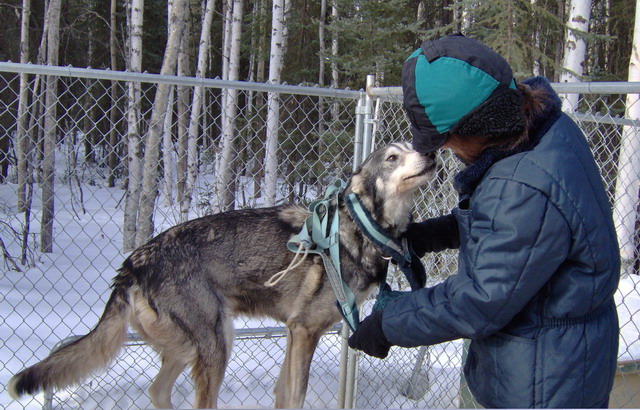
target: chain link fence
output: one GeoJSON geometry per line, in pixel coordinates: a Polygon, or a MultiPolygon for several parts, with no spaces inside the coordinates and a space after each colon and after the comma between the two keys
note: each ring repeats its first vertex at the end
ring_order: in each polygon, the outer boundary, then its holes
{"type": "MultiPolygon", "coordinates": [[[[281,86],[81,69],[0,63],[0,237],[3,254],[0,281],[0,385],[4,386],[13,374],[47,356],[54,347],[88,331],[96,324],[108,297],[110,281],[127,254],[123,249],[123,219],[128,170],[127,145],[128,84],[135,81],[141,85],[140,136],[148,132],[157,84],[170,84],[174,90],[162,144],[154,218],[154,233],[159,233],[184,219],[180,209],[185,183],[186,129],[190,98],[198,87],[204,90],[197,145],[199,173],[194,186],[189,219],[219,210],[214,199],[226,194],[235,208],[265,206],[264,167],[267,133],[267,103],[270,93],[280,98],[276,202],[294,201],[304,203],[318,197],[335,178],[346,178],[373,147],[409,137],[408,127],[399,98],[399,89],[370,89],[370,95],[351,90],[330,90],[309,86],[281,86]],[[53,246],[52,253],[41,252],[41,225],[44,218],[42,188],[46,176],[41,166],[45,157],[42,82],[48,75],[57,79],[53,246]],[[232,178],[221,193],[220,180],[225,118],[223,102],[228,90],[236,90],[238,111],[232,120],[232,178]],[[28,135],[26,157],[31,165],[24,183],[26,206],[19,208],[19,182],[20,78],[28,86],[24,135],[28,135]]],[[[452,408],[476,406],[461,377],[465,343],[458,341],[417,349],[394,348],[384,362],[351,352],[348,358],[339,326],[322,338],[312,364],[306,406],[312,408],[452,408]]],[[[159,369],[156,353],[132,335],[112,368],[95,375],[77,387],[12,401],[4,389],[0,390],[0,406],[10,408],[151,408],[146,391],[159,369]]],[[[223,407],[273,407],[273,389],[284,355],[285,338],[281,324],[269,321],[237,319],[237,337],[218,403],[223,407]]],[[[627,127],[639,127],[626,106],[626,93],[639,91],[628,85],[621,90],[594,93],[585,85],[569,92],[583,94],[575,117],[589,138],[614,204],[621,146],[627,127]]],[[[640,304],[636,276],[625,274],[616,297],[621,321],[620,372],[611,401],[612,407],[637,407],[640,398],[636,360],[640,358],[637,326],[640,304]]],[[[420,219],[448,213],[458,202],[450,181],[461,166],[449,152],[439,152],[440,165],[435,183],[417,196],[416,217],[420,219]]],[[[431,285],[456,272],[456,252],[448,251],[424,257],[431,285]]],[[[176,407],[190,407],[193,403],[193,386],[186,371],[177,381],[171,400],[176,407]]],[[[402,278],[391,275],[395,288],[403,288],[402,278]]]]}

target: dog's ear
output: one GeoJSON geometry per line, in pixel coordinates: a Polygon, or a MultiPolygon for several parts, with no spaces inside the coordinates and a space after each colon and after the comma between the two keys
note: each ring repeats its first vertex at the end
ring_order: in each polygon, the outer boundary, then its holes
{"type": "Polygon", "coordinates": [[[357,195],[362,195],[365,191],[364,183],[364,179],[360,174],[356,174],[354,175],[353,175],[350,181],[348,188],[352,192],[357,195]]]}

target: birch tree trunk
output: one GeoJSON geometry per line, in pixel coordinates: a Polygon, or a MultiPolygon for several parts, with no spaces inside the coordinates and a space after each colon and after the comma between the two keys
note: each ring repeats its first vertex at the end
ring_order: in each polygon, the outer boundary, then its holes
{"type": "MultiPolygon", "coordinates": [[[[217,196],[217,204],[216,211],[219,212],[230,210],[234,208],[235,196],[235,190],[233,182],[235,177],[234,172],[234,163],[233,159],[235,149],[234,145],[235,133],[235,119],[237,115],[237,99],[238,91],[235,89],[225,89],[226,98],[223,99],[222,122],[222,147],[219,168],[218,186],[216,190],[217,196]]],[[[227,80],[236,81],[239,79],[239,69],[241,42],[241,28],[243,12],[243,0],[233,0],[233,6],[229,55],[228,76],[227,80]]]]}
{"type": "MultiPolygon", "coordinates": [[[[255,80],[260,83],[265,82],[265,52],[267,45],[267,36],[266,17],[268,13],[267,0],[257,0],[259,3],[259,35],[256,72],[256,76],[255,80]]],[[[254,188],[253,191],[253,198],[256,199],[262,197],[262,179],[264,174],[264,170],[262,166],[264,158],[264,153],[262,141],[260,141],[260,148],[255,149],[256,154],[253,158],[252,175],[254,188]]],[[[264,93],[256,93],[255,103],[257,107],[263,107],[265,99],[264,93]]],[[[259,123],[264,122],[263,117],[257,109],[259,123]]]]}
{"type": "MultiPolygon", "coordinates": [[[[177,86],[177,105],[178,127],[177,181],[177,199],[178,203],[182,203],[185,192],[187,180],[187,166],[188,132],[190,120],[191,87],[187,86],[177,86]]],[[[178,59],[178,76],[188,76],[190,72],[190,60],[189,52],[184,52],[181,49],[178,59]]],[[[190,33],[189,29],[186,33],[190,33]]]]}
{"type": "MultiPolygon", "coordinates": [[[[194,87],[188,129],[186,156],[187,158],[185,187],[181,202],[181,214],[180,218],[181,222],[188,220],[188,215],[191,205],[193,192],[198,172],[197,137],[198,136],[201,113],[202,103],[204,96],[204,87],[194,87]]],[[[215,5],[215,0],[207,0],[202,20],[201,30],[198,51],[198,58],[195,76],[198,78],[204,78],[208,69],[208,59],[211,30],[215,5]]]]}
{"type": "MultiPolygon", "coordinates": [[[[128,149],[127,158],[128,182],[125,202],[123,250],[127,252],[133,250],[136,246],[136,237],[138,218],[138,210],[140,198],[142,173],[141,166],[141,152],[140,123],[141,86],[139,82],[128,82],[127,132],[127,145],[128,149]]],[[[132,72],[140,72],[142,63],[142,39],[144,0],[130,0],[129,29],[129,66],[128,70],[132,72]]]]}
{"type": "MultiPolygon", "coordinates": [[[[636,230],[638,202],[640,183],[638,176],[640,172],[640,131],[637,126],[624,126],[621,149],[618,161],[618,173],[616,181],[614,209],[614,217],[621,253],[623,272],[632,272],[636,252],[637,234],[636,230]]],[[[629,66],[628,82],[634,82],[640,81],[640,0],[636,0],[636,5],[632,47],[629,66]]],[[[627,117],[632,120],[640,121],[640,100],[638,94],[627,94],[626,101],[626,107],[627,117]]]]}
{"type": "MultiPolygon", "coordinates": [[[[55,163],[56,134],[57,124],[56,110],[57,102],[57,76],[46,76],[46,83],[44,126],[43,156],[42,169],[43,176],[42,185],[42,201],[43,205],[41,227],[41,251],[45,253],[53,252],[54,197],[55,163]]],[[[46,17],[49,22],[47,35],[47,64],[54,66],[58,65],[59,26],[61,7],[61,0],[50,0],[46,17]]]]}
{"type": "MultiPolygon", "coordinates": [[[[584,40],[576,31],[588,32],[591,7],[591,0],[571,0],[570,5],[570,12],[567,24],[566,39],[564,49],[564,71],[561,75],[560,82],[579,82],[584,72],[583,68],[586,52],[586,44],[584,40]]],[[[563,110],[567,112],[572,112],[578,109],[579,94],[568,94],[564,96],[563,105],[563,110]]]]}
{"type": "MultiPolygon", "coordinates": [[[[117,165],[117,114],[117,81],[112,81],[110,87],[110,105],[109,116],[111,127],[109,131],[109,148],[108,159],[109,175],[107,180],[107,184],[110,188],[115,186],[115,172],[117,165]]],[[[117,0],[111,0],[110,7],[110,28],[109,32],[110,44],[110,63],[112,71],[117,71],[117,65],[116,22],[117,0]]]]}
{"type": "MultiPolygon", "coordinates": [[[[28,165],[28,156],[31,150],[31,142],[27,131],[29,87],[28,82],[28,75],[21,72],[20,77],[18,110],[17,119],[17,142],[18,187],[17,192],[18,200],[17,204],[18,208],[18,212],[26,212],[26,202],[28,171],[30,167],[28,165]]],[[[29,60],[29,23],[31,12],[31,0],[22,0],[22,6],[20,50],[20,62],[25,65],[29,60]]]]}
{"type": "Polygon", "coordinates": [[[174,174],[173,147],[172,127],[173,123],[173,117],[174,96],[175,86],[171,85],[170,87],[166,113],[163,127],[162,140],[162,149],[163,155],[162,159],[163,163],[163,193],[165,206],[170,207],[173,203],[174,174]]]}
{"type": "MultiPolygon", "coordinates": [[[[339,82],[339,72],[338,68],[337,59],[339,52],[339,45],[338,34],[335,30],[332,35],[332,51],[331,74],[331,88],[338,88],[339,82]]],[[[332,105],[331,113],[332,111],[332,123],[337,124],[339,120],[339,107],[337,102],[332,105]]],[[[332,0],[332,17],[333,21],[337,21],[339,16],[338,4],[338,0],[332,0]]]]}
{"type": "MultiPolygon", "coordinates": [[[[271,206],[275,205],[276,197],[278,170],[277,150],[278,146],[278,135],[280,127],[280,120],[279,116],[280,106],[280,97],[278,93],[270,92],[267,98],[267,128],[265,162],[265,187],[264,191],[265,195],[265,206],[271,206]]],[[[284,36],[286,21],[285,7],[286,0],[273,0],[272,13],[272,27],[269,72],[269,82],[272,84],[279,84],[280,82],[283,60],[283,52],[286,40],[284,36]]]]}
{"type": "MultiPolygon", "coordinates": [[[[163,135],[163,168],[164,174],[163,178],[164,204],[168,207],[174,204],[174,182],[178,183],[178,204],[184,192],[184,181],[186,177],[186,148],[189,120],[190,86],[179,85],[171,87],[170,92],[167,113],[165,120],[163,135]],[[177,128],[176,126],[178,147],[174,151],[173,138],[173,119],[174,93],[177,89],[177,128]],[[179,174],[175,164],[183,173],[179,174]]],[[[186,22],[178,53],[177,68],[177,76],[182,77],[190,77],[189,43],[191,39],[190,9],[187,8],[186,22]]],[[[168,8],[169,15],[174,0],[169,0],[168,8]]]]}
{"type": "MultiPolygon", "coordinates": [[[[318,34],[319,38],[319,65],[318,86],[324,86],[325,70],[325,61],[327,57],[326,52],[325,38],[326,20],[326,0],[321,0],[320,16],[319,21],[319,30],[318,34]]],[[[321,135],[324,133],[324,114],[325,110],[324,105],[324,98],[320,97],[318,99],[318,115],[319,119],[318,124],[318,134],[321,135]]]]}
{"type": "MultiPolygon", "coordinates": [[[[160,140],[163,130],[171,85],[162,82],[157,87],[153,105],[149,129],[145,136],[144,169],[138,219],[138,228],[136,234],[136,247],[145,243],[153,235],[153,216],[158,190],[158,165],[160,146],[160,140]]],[[[176,72],[178,52],[186,23],[188,0],[174,0],[169,17],[170,32],[167,41],[161,71],[162,75],[171,75],[176,72]]]]}

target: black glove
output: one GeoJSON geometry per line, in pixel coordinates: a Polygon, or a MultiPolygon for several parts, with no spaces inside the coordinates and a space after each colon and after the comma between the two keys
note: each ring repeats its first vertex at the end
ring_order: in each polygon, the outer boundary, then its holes
{"type": "Polygon", "coordinates": [[[428,252],[436,252],[448,249],[456,249],[460,247],[459,229],[457,221],[453,214],[449,214],[440,217],[428,219],[422,222],[410,224],[406,233],[407,238],[416,254],[421,257],[428,252]]]}
{"type": "Polygon", "coordinates": [[[349,346],[354,349],[360,350],[369,355],[382,359],[386,358],[392,344],[386,338],[382,329],[382,315],[383,311],[379,310],[366,317],[358,326],[357,330],[349,337],[348,342],[349,346]]]}

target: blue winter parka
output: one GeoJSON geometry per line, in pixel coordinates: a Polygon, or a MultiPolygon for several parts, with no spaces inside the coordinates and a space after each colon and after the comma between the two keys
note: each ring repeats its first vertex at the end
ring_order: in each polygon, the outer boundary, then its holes
{"type": "Polygon", "coordinates": [[[619,329],[614,297],[620,274],[619,249],[610,206],[600,173],[584,135],[572,120],[560,111],[560,101],[546,79],[535,78],[526,81],[532,88],[545,87],[554,97],[529,131],[533,142],[531,148],[499,158],[492,157],[482,171],[471,168],[466,175],[478,180],[466,191],[461,188],[460,205],[454,212],[459,229],[460,243],[457,273],[437,286],[421,289],[391,303],[383,310],[382,327],[386,338],[392,344],[407,347],[435,344],[467,337],[471,342],[464,370],[470,390],[481,405],[494,408],[606,407],[613,382],[618,348],[619,329]]]}

